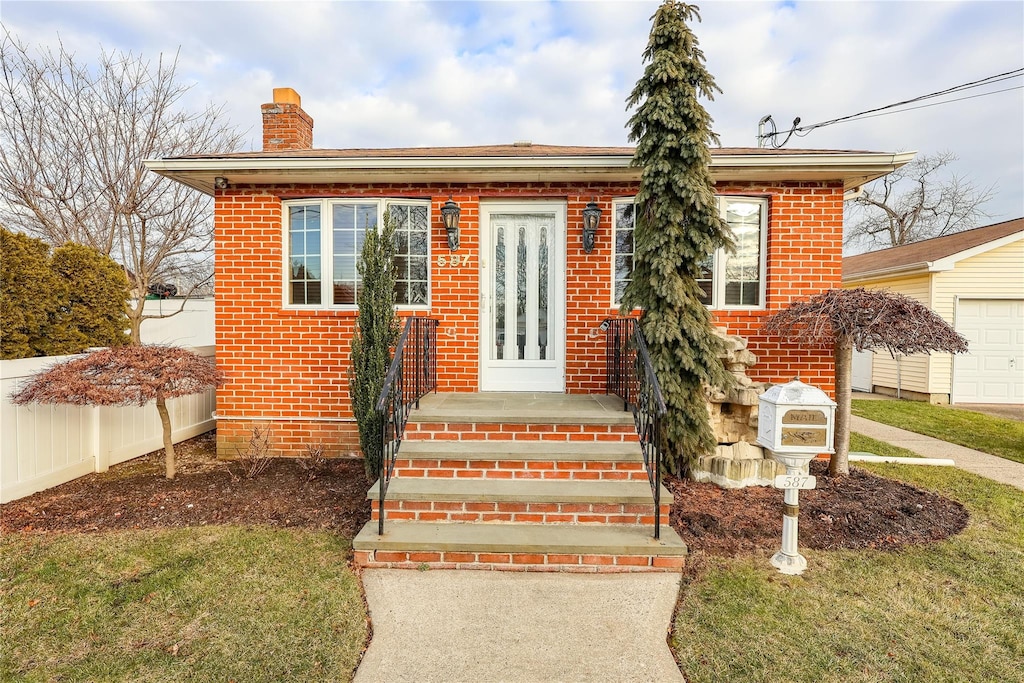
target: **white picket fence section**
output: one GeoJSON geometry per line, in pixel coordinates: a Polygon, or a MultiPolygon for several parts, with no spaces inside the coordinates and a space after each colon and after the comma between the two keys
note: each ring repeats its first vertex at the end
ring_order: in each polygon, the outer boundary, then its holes
{"type": "MultiPolygon", "coordinates": [[[[91,473],[105,471],[110,466],[158,449],[162,447],[162,428],[153,402],[141,407],[86,407],[32,404],[16,407],[9,398],[25,379],[46,367],[74,356],[53,357],[0,361],[0,503],[11,501],[91,473]]],[[[215,390],[211,389],[205,393],[168,400],[174,443],[214,429],[215,390]]],[[[211,357],[215,354],[213,345],[194,348],[201,356],[211,357]]]]}

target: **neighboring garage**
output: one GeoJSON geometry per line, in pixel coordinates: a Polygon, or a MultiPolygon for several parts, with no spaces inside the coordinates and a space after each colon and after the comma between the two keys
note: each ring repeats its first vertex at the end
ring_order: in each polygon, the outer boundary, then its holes
{"type": "Polygon", "coordinates": [[[844,258],[843,287],[883,288],[903,293],[929,306],[968,339],[970,353],[953,357],[947,354],[917,355],[892,359],[886,352],[855,358],[856,389],[939,403],[989,403],[1024,404],[1024,217],[931,240],[844,258]]]}

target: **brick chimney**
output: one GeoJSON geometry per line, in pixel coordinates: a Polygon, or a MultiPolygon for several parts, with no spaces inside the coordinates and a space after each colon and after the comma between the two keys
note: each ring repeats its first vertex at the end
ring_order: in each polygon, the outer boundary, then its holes
{"type": "Polygon", "coordinates": [[[312,148],[313,119],[301,108],[301,98],[293,88],[274,88],[273,93],[274,102],[262,105],[263,131],[263,151],[303,150],[312,148]]]}

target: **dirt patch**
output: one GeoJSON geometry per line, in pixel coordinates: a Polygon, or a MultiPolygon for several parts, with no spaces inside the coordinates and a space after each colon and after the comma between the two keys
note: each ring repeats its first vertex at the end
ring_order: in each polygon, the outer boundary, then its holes
{"type": "MultiPolygon", "coordinates": [[[[178,444],[178,477],[171,482],[163,477],[163,451],[158,451],[111,468],[107,473],[89,475],[46,491],[0,506],[0,531],[38,533],[57,531],[82,532],[227,524],[246,524],[335,530],[351,538],[370,517],[370,505],[366,498],[367,484],[361,460],[330,460],[316,472],[309,472],[295,459],[275,459],[264,472],[251,479],[243,477],[241,464],[217,461],[214,432],[178,444]]],[[[943,539],[964,529],[969,516],[963,506],[940,496],[857,469],[846,478],[830,478],[824,463],[814,462],[811,469],[818,479],[818,489],[800,492],[800,546],[819,549],[858,548],[894,549],[907,544],[943,539]]],[[[726,491],[712,484],[668,478],[665,483],[675,496],[670,522],[693,551],[729,556],[751,551],[777,549],[781,540],[782,492],[765,486],[726,491]]]]}
{"type": "Polygon", "coordinates": [[[196,526],[218,524],[247,524],[336,530],[348,536],[354,536],[371,515],[366,495],[368,487],[362,460],[331,459],[316,472],[306,472],[295,459],[274,459],[265,471],[251,479],[244,477],[241,464],[217,461],[214,431],[176,445],[178,472],[175,481],[165,479],[163,450],[114,466],[107,473],[92,474],[0,507],[0,532],[97,531],[196,526]]]}
{"type": "MultiPolygon", "coordinates": [[[[894,549],[905,545],[940,540],[961,532],[968,522],[969,514],[962,505],[936,494],[855,468],[848,477],[829,477],[825,461],[811,462],[811,473],[817,477],[817,489],[800,491],[799,543],[801,547],[815,549],[894,549]]],[[[675,494],[669,522],[691,549],[717,555],[731,556],[756,550],[777,550],[781,542],[783,492],[769,487],[724,490],[713,484],[667,478],[664,485],[675,494]]]]}

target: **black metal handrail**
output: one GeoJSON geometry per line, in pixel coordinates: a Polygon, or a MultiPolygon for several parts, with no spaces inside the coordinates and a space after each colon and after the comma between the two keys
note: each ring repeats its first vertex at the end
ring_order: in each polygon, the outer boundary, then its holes
{"type": "Polygon", "coordinates": [[[658,380],[654,371],[644,337],[635,318],[620,317],[605,320],[603,325],[606,329],[606,393],[619,396],[624,402],[624,410],[631,410],[643,454],[644,462],[654,500],[654,539],[660,539],[661,441],[661,421],[667,410],[658,380]]]}
{"type": "Polygon", "coordinates": [[[414,407],[419,408],[419,398],[431,391],[436,391],[437,381],[436,337],[438,320],[425,317],[409,317],[406,322],[396,347],[376,408],[377,415],[382,421],[382,441],[379,486],[379,514],[378,533],[384,535],[384,505],[388,488],[410,412],[414,407]]]}

